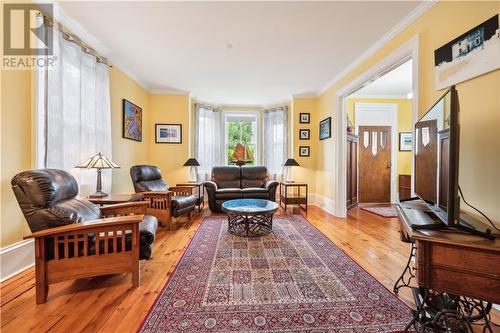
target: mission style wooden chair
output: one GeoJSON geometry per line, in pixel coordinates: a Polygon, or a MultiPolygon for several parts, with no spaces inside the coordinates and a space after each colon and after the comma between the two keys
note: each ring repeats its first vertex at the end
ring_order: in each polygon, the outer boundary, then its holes
{"type": "Polygon", "coordinates": [[[186,214],[190,222],[195,208],[197,198],[194,194],[194,187],[180,186],[170,187],[162,178],[160,169],[155,166],[149,165],[137,165],[131,167],[130,172],[133,185],[136,193],[140,193],[148,204],[147,213],[157,217],[162,226],[166,227],[168,231],[172,228],[172,217],[176,218],[186,214]]]}
{"type": "Polygon", "coordinates": [[[112,205],[100,208],[86,200],[77,197],[78,185],[73,177],[65,171],[52,169],[42,169],[23,172],[13,177],[11,186],[33,234],[24,239],[35,238],[36,304],[40,304],[46,301],[50,284],[68,280],[120,273],[132,273],[132,282],[134,287],[139,286],[140,280],[139,259],[150,259],[158,221],[156,217],[145,215],[148,206],[147,202],[135,202],[112,205]]]}

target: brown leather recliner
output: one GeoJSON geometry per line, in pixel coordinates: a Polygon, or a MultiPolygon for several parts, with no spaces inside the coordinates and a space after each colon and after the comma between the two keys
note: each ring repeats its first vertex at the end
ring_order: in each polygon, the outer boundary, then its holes
{"type": "Polygon", "coordinates": [[[132,272],[134,285],[139,285],[139,259],[150,259],[158,222],[154,216],[144,215],[147,205],[142,202],[136,202],[98,207],[85,199],[77,197],[78,185],[74,177],[64,170],[50,169],[40,169],[22,172],[13,177],[11,183],[15,196],[32,232],[27,238],[35,238],[37,281],[37,303],[45,302],[49,284],[70,279],[126,272],[132,272]],[[92,266],[92,270],[85,270],[86,265],[92,266]]]}
{"type": "Polygon", "coordinates": [[[170,229],[171,227],[171,217],[178,217],[187,214],[190,221],[192,212],[195,211],[196,197],[193,193],[193,187],[171,187],[163,181],[161,171],[158,167],[150,165],[137,165],[130,168],[130,173],[134,187],[136,193],[142,193],[146,201],[150,204],[147,211],[158,218],[163,225],[170,229]]]}
{"type": "Polygon", "coordinates": [[[246,198],[263,199],[275,201],[276,193],[278,182],[273,180],[269,180],[269,175],[266,166],[217,166],[212,169],[212,180],[204,183],[204,186],[207,191],[209,207],[212,212],[222,212],[222,203],[228,200],[246,198]]]}

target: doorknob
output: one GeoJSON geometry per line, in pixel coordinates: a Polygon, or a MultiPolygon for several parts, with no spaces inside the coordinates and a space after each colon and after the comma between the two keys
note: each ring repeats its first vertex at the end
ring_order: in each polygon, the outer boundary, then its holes
{"type": "Polygon", "coordinates": [[[387,168],[391,168],[392,166],[391,162],[388,162],[387,164],[387,168]]]}

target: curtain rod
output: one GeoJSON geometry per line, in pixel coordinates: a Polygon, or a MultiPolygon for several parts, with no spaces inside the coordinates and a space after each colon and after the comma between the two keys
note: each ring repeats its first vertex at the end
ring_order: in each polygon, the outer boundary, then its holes
{"type": "Polygon", "coordinates": [[[97,53],[97,51],[84,42],[79,37],[74,34],[67,28],[65,26],[58,22],[52,17],[51,17],[40,10],[39,14],[42,18],[45,24],[51,27],[57,26],[58,30],[63,34],[63,38],[78,45],[82,48],[82,51],[95,57],[98,63],[104,64],[111,68],[113,67],[109,62],[107,58],[97,53]]]}

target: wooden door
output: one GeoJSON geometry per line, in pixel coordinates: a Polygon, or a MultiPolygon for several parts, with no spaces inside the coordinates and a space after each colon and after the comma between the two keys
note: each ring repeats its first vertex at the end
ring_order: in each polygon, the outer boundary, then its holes
{"type": "Polygon", "coordinates": [[[358,202],[358,162],[357,158],[358,150],[358,137],[354,135],[347,133],[347,174],[346,185],[347,195],[346,206],[348,210],[356,206],[358,202]]]}
{"type": "Polygon", "coordinates": [[[370,203],[390,203],[391,178],[391,126],[359,126],[359,133],[359,202],[370,203]]]}

